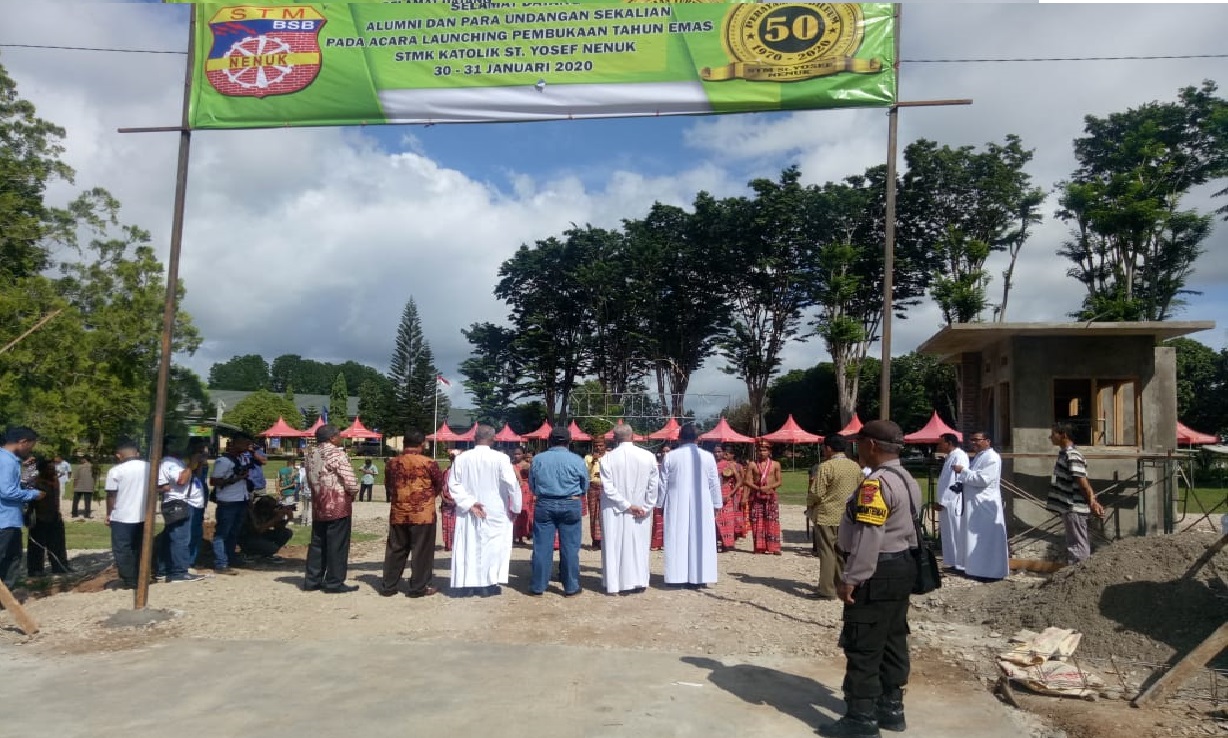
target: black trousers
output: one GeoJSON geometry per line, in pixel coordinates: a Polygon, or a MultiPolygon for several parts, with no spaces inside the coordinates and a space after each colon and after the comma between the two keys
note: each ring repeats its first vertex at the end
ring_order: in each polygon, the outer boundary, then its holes
{"type": "Polygon", "coordinates": [[[336,520],[324,521],[312,521],[312,533],[307,557],[304,584],[305,588],[334,588],[344,585],[348,570],[348,558],[351,536],[351,517],[347,517],[336,520]]]}
{"type": "Polygon", "coordinates": [[[14,589],[20,576],[20,568],[22,557],[22,527],[10,527],[8,528],[0,528],[0,579],[9,590],[14,589]]]}
{"type": "Polygon", "coordinates": [[[360,484],[360,490],[356,501],[372,501],[373,488],[373,484],[360,484]]]}
{"type": "Polygon", "coordinates": [[[293,536],[293,531],[285,527],[276,527],[258,534],[250,534],[241,536],[238,547],[245,556],[258,557],[270,557],[276,555],[289,541],[293,536]]]}
{"type": "Polygon", "coordinates": [[[419,593],[432,583],[433,574],[436,523],[414,525],[408,524],[390,524],[383,570],[383,591],[395,591],[401,580],[408,557],[411,573],[409,584],[409,594],[419,593]]]}
{"type": "Polygon", "coordinates": [[[910,668],[907,637],[910,631],[907,620],[910,595],[915,578],[915,564],[910,555],[879,561],[874,575],[855,589],[855,604],[844,606],[843,617],[844,624],[839,644],[845,652],[847,664],[843,687],[845,700],[876,699],[884,693],[901,687],[908,683],[910,668]]]}
{"type": "Polygon", "coordinates": [[[91,517],[91,507],[93,499],[93,492],[83,492],[79,491],[74,493],[72,509],[72,516],[76,518],[79,514],[79,503],[84,499],[84,517],[91,517]]]}
{"type": "Polygon", "coordinates": [[[66,549],[65,526],[63,520],[58,518],[50,521],[39,521],[29,529],[26,558],[28,577],[41,576],[44,572],[45,562],[49,562],[53,573],[67,573],[68,556],[66,549]]]}

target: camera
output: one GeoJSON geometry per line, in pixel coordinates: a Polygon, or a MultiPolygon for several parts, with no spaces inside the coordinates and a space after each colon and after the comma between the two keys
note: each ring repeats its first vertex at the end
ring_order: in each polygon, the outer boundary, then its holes
{"type": "Polygon", "coordinates": [[[950,486],[950,490],[958,494],[962,494],[964,491],[964,482],[958,481],[950,486]]]}

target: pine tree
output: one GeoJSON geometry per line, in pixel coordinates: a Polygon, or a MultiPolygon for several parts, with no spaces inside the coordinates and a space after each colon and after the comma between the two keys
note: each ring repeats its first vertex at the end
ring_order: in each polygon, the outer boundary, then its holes
{"type": "Polygon", "coordinates": [[[339,428],[343,428],[348,425],[348,391],[344,374],[339,373],[331,386],[329,409],[329,419],[331,423],[339,428]]]}
{"type": "MultiPolygon", "coordinates": [[[[430,431],[435,409],[438,371],[434,364],[431,349],[424,337],[415,301],[410,297],[404,308],[390,364],[389,379],[390,386],[386,422],[388,434],[400,434],[410,427],[430,431]]],[[[440,412],[446,414],[446,400],[441,399],[440,412]]]]}

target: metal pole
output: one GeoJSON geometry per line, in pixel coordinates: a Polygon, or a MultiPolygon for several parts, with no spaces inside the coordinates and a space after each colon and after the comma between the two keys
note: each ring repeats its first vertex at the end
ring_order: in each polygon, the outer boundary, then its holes
{"type": "Polygon", "coordinates": [[[182,111],[172,226],[170,240],[160,353],[152,428],[149,449],[149,471],[145,496],[145,520],[138,578],[134,599],[134,609],[142,609],[147,606],[152,558],[154,520],[157,508],[157,490],[158,467],[163,451],[163,439],[170,367],[172,359],[172,343],[177,306],[178,271],[182,240],[190,146],[189,109],[192,83],[196,25],[194,8],[190,16],[187,63],[185,72],[182,111]]]}
{"type": "MultiPolygon", "coordinates": [[[[885,200],[884,249],[883,310],[881,340],[880,419],[890,419],[891,403],[891,351],[892,329],[894,249],[896,222],[896,171],[898,124],[898,105],[893,105],[889,112],[889,125],[885,200]]],[[[900,33],[901,3],[894,3],[894,29],[893,38],[894,52],[893,65],[895,72],[896,96],[898,100],[899,79],[900,33]]]]}
{"type": "MultiPolygon", "coordinates": [[[[433,432],[437,434],[438,432],[438,397],[439,391],[438,389],[439,381],[437,377],[433,386],[434,390],[434,405],[433,428],[433,432]]],[[[438,436],[436,438],[432,443],[432,458],[436,458],[437,454],[438,436]]]]}

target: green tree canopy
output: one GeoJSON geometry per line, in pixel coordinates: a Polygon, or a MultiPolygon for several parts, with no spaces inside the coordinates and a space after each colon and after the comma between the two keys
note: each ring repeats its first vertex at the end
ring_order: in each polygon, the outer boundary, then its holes
{"type": "MultiPolygon", "coordinates": [[[[271,388],[270,367],[263,357],[254,354],[233,357],[224,363],[215,363],[209,370],[208,383],[210,388],[243,391],[252,391],[271,388]]],[[[280,392],[284,390],[284,386],[275,390],[280,392]]]]}
{"type": "Polygon", "coordinates": [[[302,429],[302,417],[293,402],[287,401],[284,397],[274,394],[266,389],[260,389],[247,396],[224,414],[223,421],[239,427],[253,436],[269,428],[281,417],[292,427],[302,429]]]}

